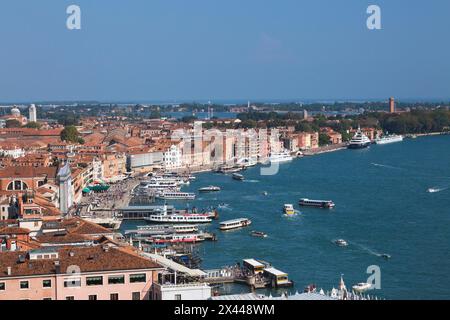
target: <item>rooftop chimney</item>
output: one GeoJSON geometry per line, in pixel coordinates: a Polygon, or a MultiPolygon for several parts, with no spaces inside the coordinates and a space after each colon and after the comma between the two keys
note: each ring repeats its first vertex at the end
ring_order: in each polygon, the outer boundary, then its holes
{"type": "Polygon", "coordinates": [[[12,272],[12,268],[11,267],[7,267],[7,275],[10,276],[11,276],[12,272]]]}

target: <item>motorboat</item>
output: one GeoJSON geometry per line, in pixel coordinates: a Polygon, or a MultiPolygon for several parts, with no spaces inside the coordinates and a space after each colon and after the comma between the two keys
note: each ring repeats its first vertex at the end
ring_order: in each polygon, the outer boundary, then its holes
{"type": "Polygon", "coordinates": [[[204,187],[197,190],[200,192],[204,192],[202,193],[211,192],[217,192],[221,191],[221,188],[216,186],[207,186],[209,187],[204,187]]]}
{"type": "Polygon", "coordinates": [[[343,247],[349,246],[348,245],[348,244],[346,240],[342,239],[338,239],[333,242],[338,246],[343,247]]]}
{"type": "Polygon", "coordinates": [[[292,204],[285,204],[283,210],[285,214],[285,215],[290,216],[296,215],[296,213],[292,204]]]}
{"type": "Polygon", "coordinates": [[[242,175],[238,173],[234,173],[233,172],[232,177],[234,180],[243,181],[245,180],[245,177],[242,175]]]}
{"type": "Polygon", "coordinates": [[[267,238],[268,235],[266,233],[257,231],[252,231],[250,234],[254,237],[267,238]]]}

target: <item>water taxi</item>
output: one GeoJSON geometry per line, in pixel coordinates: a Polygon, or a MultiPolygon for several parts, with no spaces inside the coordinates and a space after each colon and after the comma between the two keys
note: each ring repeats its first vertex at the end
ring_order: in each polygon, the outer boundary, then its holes
{"type": "Polygon", "coordinates": [[[209,187],[204,187],[197,190],[200,192],[217,192],[221,191],[221,188],[216,186],[207,186],[209,187]]]}
{"type": "Polygon", "coordinates": [[[372,285],[368,283],[359,283],[353,286],[352,287],[353,291],[360,293],[363,293],[367,291],[372,289],[372,285]]]}
{"type": "Polygon", "coordinates": [[[245,177],[242,175],[237,173],[233,173],[232,176],[233,179],[236,180],[241,181],[245,180],[245,177]]]}
{"type": "Polygon", "coordinates": [[[174,191],[169,191],[165,190],[163,191],[158,193],[156,197],[160,199],[167,200],[195,200],[196,195],[193,193],[180,192],[174,191]]]}
{"type": "Polygon", "coordinates": [[[296,213],[294,209],[294,206],[291,204],[285,204],[283,210],[285,214],[285,215],[290,216],[296,215],[296,213]]]}
{"type": "Polygon", "coordinates": [[[314,207],[325,208],[330,209],[335,207],[335,205],[333,201],[329,200],[312,200],[304,198],[299,200],[299,204],[302,206],[307,206],[314,207]]]}
{"type": "Polygon", "coordinates": [[[245,227],[249,226],[252,223],[250,219],[244,218],[239,218],[241,219],[237,219],[225,221],[220,223],[220,230],[224,231],[229,230],[245,227]]]}

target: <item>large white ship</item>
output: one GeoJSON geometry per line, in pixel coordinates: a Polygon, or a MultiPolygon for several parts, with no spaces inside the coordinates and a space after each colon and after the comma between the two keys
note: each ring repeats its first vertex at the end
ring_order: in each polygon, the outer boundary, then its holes
{"type": "Polygon", "coordinates": [[[199,213],[177,213],[169,214],[167,211],[167,206],[163,206],[162,210],[156,213],[151,215],[144,220],[155,223],[178,223],[176,224],[185,223],[197,223],[195,224],[204,223],[208,223],[212,222],[212,219],[217,215],[213,212],[199,213]]]}
{"type": "Polygon", "coordinates": [[[289,154],[290,153],[285,151],[285,152],[276,153],[272,153],[269,158],[269,160],[271,163],[275,163],[288,162],[293,160],[293,157],[289,154]]]}
{"type": "Polygon", "coordinates": [[[376,140],[376,144],[381,144],[379,145],[394,143],[398,142],[402,142],[404,140],[403,136],[399,135],[386,135],[376,140]]]}
{"type": "Polygon", "coordinates": [[[358,130],[350,142],[348,146],[349,149],[358,149],[367,148],[371,143],[370,139],[362,132],[360,128],[358,128],[358,130]]]}

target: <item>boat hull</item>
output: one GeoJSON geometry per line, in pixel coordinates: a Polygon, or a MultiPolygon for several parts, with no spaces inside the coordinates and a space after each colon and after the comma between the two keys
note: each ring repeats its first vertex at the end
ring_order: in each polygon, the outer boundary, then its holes
{"type": "Polygon", "coordinates": [[[363,143],[361,144],[350,144],[348,145],[348,149],[363,149],[369,147],[370,143],[363,143]]]}

